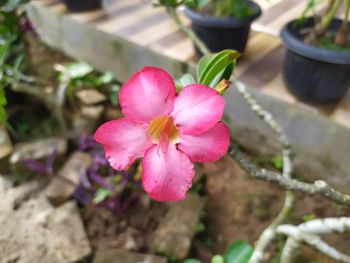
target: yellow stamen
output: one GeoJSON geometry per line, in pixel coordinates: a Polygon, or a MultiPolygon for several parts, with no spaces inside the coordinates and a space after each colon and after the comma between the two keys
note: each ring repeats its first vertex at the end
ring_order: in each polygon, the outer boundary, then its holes
{"type": "Polygon", "coordinates": [[[148,130],[150,136],[154,141],[158,142],[161,140],[167,140],[171,141],[175,140],[179,137],[179,133],[174,123],[170,117],[166,116],[161,116],[152,120],[150,123],[148,130]]]}

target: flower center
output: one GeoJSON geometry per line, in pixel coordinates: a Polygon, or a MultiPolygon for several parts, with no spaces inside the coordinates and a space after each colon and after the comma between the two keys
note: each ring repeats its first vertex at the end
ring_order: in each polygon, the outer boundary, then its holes
{"type": "Polygon", "coordinates": [[[154,118],[150,123],[148,130],[149,134],[153,141],[159,142],[163,141],[167,142],[172,141],[176,141],[179,137],[179,133],[173,121],[170,117],[166,116],[159,116],[161,117],[154,118]]]}

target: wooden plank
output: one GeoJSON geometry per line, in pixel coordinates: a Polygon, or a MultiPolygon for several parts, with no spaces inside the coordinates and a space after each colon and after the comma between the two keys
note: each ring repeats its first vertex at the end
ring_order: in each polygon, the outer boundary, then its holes
{"type": "Polygon", "coordinates": [[[277,38],[272,36],[260,33],[256,34],[251,38],[249,40],[246,52],[245,53],[240,61],[236,71],[237,78],[238,77],[242,74],[250,67],[268,53],[274,49],[281,45],[281,41],[277,38]]]}

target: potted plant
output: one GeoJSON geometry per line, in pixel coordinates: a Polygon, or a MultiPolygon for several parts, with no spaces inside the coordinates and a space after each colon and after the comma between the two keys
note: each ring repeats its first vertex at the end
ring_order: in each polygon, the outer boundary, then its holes
{"type": "MultiPolygon", "coordinates": [[[[188,1],[185,9],[185,13],[192,23],[192,29],[196,34],[206,45],[211,52],[218,52],[225,49],[234,49],[242,53],[243,53],[247,42],[252,21],[259,17],[261,14],[261,7],[252,1],[246,0],[195,0],[193,1],[188,1]]],[[[201,53],[196,46],[197,55],[201,53]]]]}
{"type": "Polygon", "coordinates": [[[63,0],[69,10],[73,12],[80,12],[89,11],[101,8],[102,4],[102,0],[63,0]]]}
{"type": "Polygon", "coordinates": [[[313,9],[315,1],[308,0],[308,4],[301,17],[286,24],[281,32],[282,39],[287,49],[284,61],[283,72],[283,78],[289,90],[296,96],[306,101],[321,103],[339,101],[345,94],[350,84],[350,60],[349,23],[349,18],[350,0],[328,0],[328,6],[322,17],[305,17],[309,11],[313,9]],[[343,20],[336,19],[335,15],[341,7],[345,7],[343,20]]]}

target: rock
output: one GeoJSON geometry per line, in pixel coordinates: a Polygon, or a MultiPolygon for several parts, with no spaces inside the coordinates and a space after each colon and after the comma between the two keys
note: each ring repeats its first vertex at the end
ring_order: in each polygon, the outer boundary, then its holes
{"type": "Polygon", "coordinates": [[[71,263],[83,260],[91,254],[91,248],[85,232],[78,208],[74,201],[69,202],[57,208],[53,207],[41,191],[40,184],[36,180],[18,187],[13,188],[0,192],[0,263],[7,263],[14,262],[18,263],[37,262],[64,263],[71,263]]]}
{"type": "Polygon", "coordinates": [[[205,200],[197,195],[191,195],[189,194],[185,200],[181,202],[171,203],[168,211],[165,216],[161,221],[153,236],[149,240],[151,249],[157,253],[163,254],[171,258],[174,258],[178,260],[183,260],[188,255],[191,245],[192,239],[195,234],[195,228],[205,204],[205,200]]]}
{"type": "Polygon", "coordinates": [[[70,201],[59,207],[53,211],[49,218],[48,227],[52,233],[52,245],[55,249],[57,254],[60,253],[60,260],[63,260],[65,262],[75,262],[91,254],[91,250],[90,245],[83,225],[77,205],[74,201],[70,201]]]}
{"type": "Polygon", "coordinates": [[[80,182],[81,176],[85,174],[91,165],[92,160],[90,155],[86,153],[82,152],[74,152],[69,158],[58,173],[59,176],[56,176],[45,189],[45,194],[52,204],[57,205],[61,204],[70,198],[73,194],[75,190],[76,185],[80,182]]]}
{"type": "Polygon", "coordinates": [[[1,159],[7,156],[12,153],[13,149],[13,146],[9,136],[6,130],[3,126],[4,125],[0,125],[0,159],[1,159]]]}
{"type": "Polygon", "coordinates": [[[99,119],[101,117],[103,110],[104,112],[104,107],[103,105],[99,105],[97,106],[84,106],[81,108],[81,112],[83,116],[88,118],[95,119],[99,119]]]}
{"type": "Polygon", "coordinates": [[[107,105],[104,116],[104,119],[108,121],[109,120],[115,120],[123,117],[123,115],[121,111],[118,107],[111,105],[107,105]]]}
{"type": "MultiPolygon", "coordinates": [[[[83,134],[90,134],[94,132],[98,123],[100,117],[96,118],[92,118],[84,116],[82,112],[78,111],[80,112],[75,112],[72,117],[72,128],[71,137],[79,139],[83,134]]],[[[91,112],[87,113],[90,114],[90,113],[91,112]]]]}
{"type": "Polygon", "coordinates": [[[2,124],[1,126],[0,124],[0,171],[5,172],[10,170],[9,167],[9,161],[8,163],[9,156],[12,152],[13,150],[13,146],[7,131],[2,124]]]}
{"type": "Polygon", "coordinates": [[[26,200],[27,200],[35,193],[40,189],[41,185],[39,181],[32,181],[14,188],[8,188],[2,193],[0,193],[0,196],[3,195],[3,197],[1,197],[0,204],[0,211],[4,210],[9,210],[16,209],[20,204],[26,200]]]}
{"type": "Polygon", "coordinates": [[[107,100],[106,96],[102,93],[98,91],[95,89],[80,89],[82,90],[78,90],[76,93],[77,98],[84,104],[87,105],[92,105],[96,104],[101,103],[107,100]]]}
{"type": "Polygon", "coordinates": [[[66,152],[67,148],[67,140],[62,138],[46,138],[30,142],[22,143],[15,145],[14,150],[10,158],[10,163],[15,165],[21,164],[26,160],[30,159],[35,160],[39,160],[44,159],[48,157],[56,150],[58,155],[62,155],[66,152]]]}
{"type": "Polygon", "coordinates": [[[6,191],[12,187],[12,182],[5,178],[6,177],[0,176],[0,194],[4,193],[6,191]]]}
{"type": "Polygon", "coordinates": [[[105,246],[99,246],[97,250],[96,254],[93,260],[93,263],[167,263],[167,259],[164,257],[157,256],[153,255],[136,253],[127,251],[128,250],[115,249],[105,246]]]}

